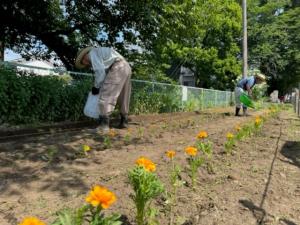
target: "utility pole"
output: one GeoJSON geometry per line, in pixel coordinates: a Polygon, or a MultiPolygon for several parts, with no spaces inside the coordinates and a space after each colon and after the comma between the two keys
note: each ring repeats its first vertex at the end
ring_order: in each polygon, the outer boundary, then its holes
{"type": "Polygon", "coordinates": [[[242,5],[243,23],[243,78],[245,78],[247,77],[248,65],[248,55],[247,38],[247,4],[246,0],[242,0],[242,5]]]}

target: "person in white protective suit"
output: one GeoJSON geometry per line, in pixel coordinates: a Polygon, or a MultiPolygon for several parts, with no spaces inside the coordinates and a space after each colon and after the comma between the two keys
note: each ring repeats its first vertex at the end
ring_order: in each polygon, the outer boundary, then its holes
{"type": "Polygon", "coordinates": [[[121,118],[119,128],[128,128],[128,118],[129,106],[131,91],[131,68],[129,64],[122,55],[112,48],[108,47],[86,47],[78,52],[75,62],[75,67],[80,69],[87,68],[91,68],[94,72],[94,84],[92,88],[92,94],[95,95],[99,94],[99,105],[100,111],[98,131],[108,132],[109,130],[110,116],[118,102],[120,109],[120,114],[121,118]]]}

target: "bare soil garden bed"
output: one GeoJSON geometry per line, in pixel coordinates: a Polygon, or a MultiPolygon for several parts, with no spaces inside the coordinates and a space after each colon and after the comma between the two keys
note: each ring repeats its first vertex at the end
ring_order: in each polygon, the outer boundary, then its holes
{"type": "MultiPolygon", "coordinates": [[[[109,141],[91,131],[87,127],[61,132],[54,131],[44,135],[23,137],[15,140],[9,139],[0,143],[0,225],[15,225],[26,216],[35,216],[48,223],[53,221],[56,211],[68,207],[75,207],[81,205],[90,189],[93,185],[100,184],[108,188],[116,194],[117,202],[109,208],[106,213],[116,212],[123,215],[124,224],[134,224],[135,212],[134,204],[129,196],[132,192],[127,179],[127,171],[134,166],[136,159],[142,155],[150,159],[156,164],[158,176],[168,188],[169,164],[164,152],[171,149],[176,151],[175,161],[183,168],[182,178],[187,183],[179,188],[177,205],[175,209],[175,224],[215,225],[268,224],[300,225],[300,120],[290,111],[282,111],[275,117],[270,118],[264,123],[261,133],[238,142],[235,146],[232,154],[225,154],[224,147],[227,132],[234,132],[234,127],[252,121],[254,117],[233,117],[231,108],[225,108],[196,113],[179,113],[152,115],[132,116],[129,130],[114,129],[114,134],[109,141]],[[187,162],[184,148],[194,143],[197,133],[201,130],[207,131],[209,140],[213,143],[212,169],[202,167],[199,171],[196,189],[191,190],[189,177],[183,172],[187,162]],[[91,150],[83,155],[81,150],[83,145],[91,146],[91,150]]],[[[154,201],[154,205],[159,211],[157,219],[159,224],[168,225],[169,217],[164,197],[163,196],[154,201]]],[[[262,115],[260,111],[256,112],[252,111],[251,116],[262,115]]]]}

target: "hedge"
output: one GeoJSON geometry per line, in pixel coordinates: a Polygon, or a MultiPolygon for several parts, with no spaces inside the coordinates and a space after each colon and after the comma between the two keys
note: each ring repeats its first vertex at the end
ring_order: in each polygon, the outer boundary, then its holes
{"type": "Polygon", "coordinates": [[[76,120],[83,118],[82,109],[86,99],[89,88],[90,90],[91,83],[90,79],[88,79],[77,81],[73,81],[72,84],[62,79],[58,76],[39,76],[25,73],[21,74],[18,73],[13,69],[1,67],[0,70],[0,123],[19,124],[25,124],[43,122],[50,122],[76,120]]]}
{"type": "MultiPolygon", "coordinates": [[[[0,124],[28,124],[45,122],[74,121],[87,119],[83,113],[83,108],[89,91],[92,85],[92,77],[73,77],[73,79],[62,79],[61,76],[41,76],[25,73],[20,73],[13,69],[1,66],[0,69],[0,124]]],[[[141,84],[133,82],[133,88],[130,106],[130,113],[138,114],[143,113],[155,113],[180,111],[182,106],[181,99],[181,89],[175,86],[156,86],[153,90],[153,84],[141,84]]]]}

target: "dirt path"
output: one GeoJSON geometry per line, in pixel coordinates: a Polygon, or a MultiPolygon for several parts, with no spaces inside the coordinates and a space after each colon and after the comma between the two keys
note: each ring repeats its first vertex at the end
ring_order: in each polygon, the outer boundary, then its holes
{"type": "MultiPolygon", "coordinates": [[[[109,142],[87,130],[64,133],[59,133],[9,142],[0,144],[0,225],[7,225],[16,224],[19,219],[29,215],[36,216],[47,222],[53,221],[53,213],[59,209],[66,207],[72,207],[80,205],[92,185],[101,184],[115,192],[118,198],[117,203],[110,209],[127,216],[129,221],[133,225],[134,213],[134,207],[129,197],[131,191],[126,178],[126,171],[133,166],[136,159],[140,156],[148,157],[157,164],[157,172],[163,181],[167,181],[168,165],[163,153],[167,150],[172,149],[178,151],[176,161],[183,166],[186,164],[183,148],[194,143],[196,134],[201,130],[206,130],[209,134],[209,138],[214,144],[213,173],[209,173],[203,168],[199,173],[199,184],[195,193],[188,187],[181,187],[178,199],[178,206],[176,210],[176,219],[179,224],[211,225],[272,224],[282,224],[291,225],[300,224],[300,121],[289,112],[283,112],[276,118],[268,120],[263,129],[262,135],[239,142],[233,155],[229,156],[224,155],[224,149],[223,145],[228,131],[234,131],[234,126],[254,119],[250,117],[235,118],[229,113],[229,109],[221,109],[199,114],[195,113],[181,113],[133,117],[134,123],[129,131],[117,131],[117,135],[109,142]],[[83,144],[91,146],[92,150],[87,157],[83,157],[80,150],[83,144]]],[[[159,218],[160,224],[167,225],[168,213],[163,206],[163,200],[159,200],[157,204],[160,211],[159,218]]],[[[261,112],[252,112],[253,116],[261,112]]],[[[189,178],[183,175],[183,179],[189,178]]]]}

